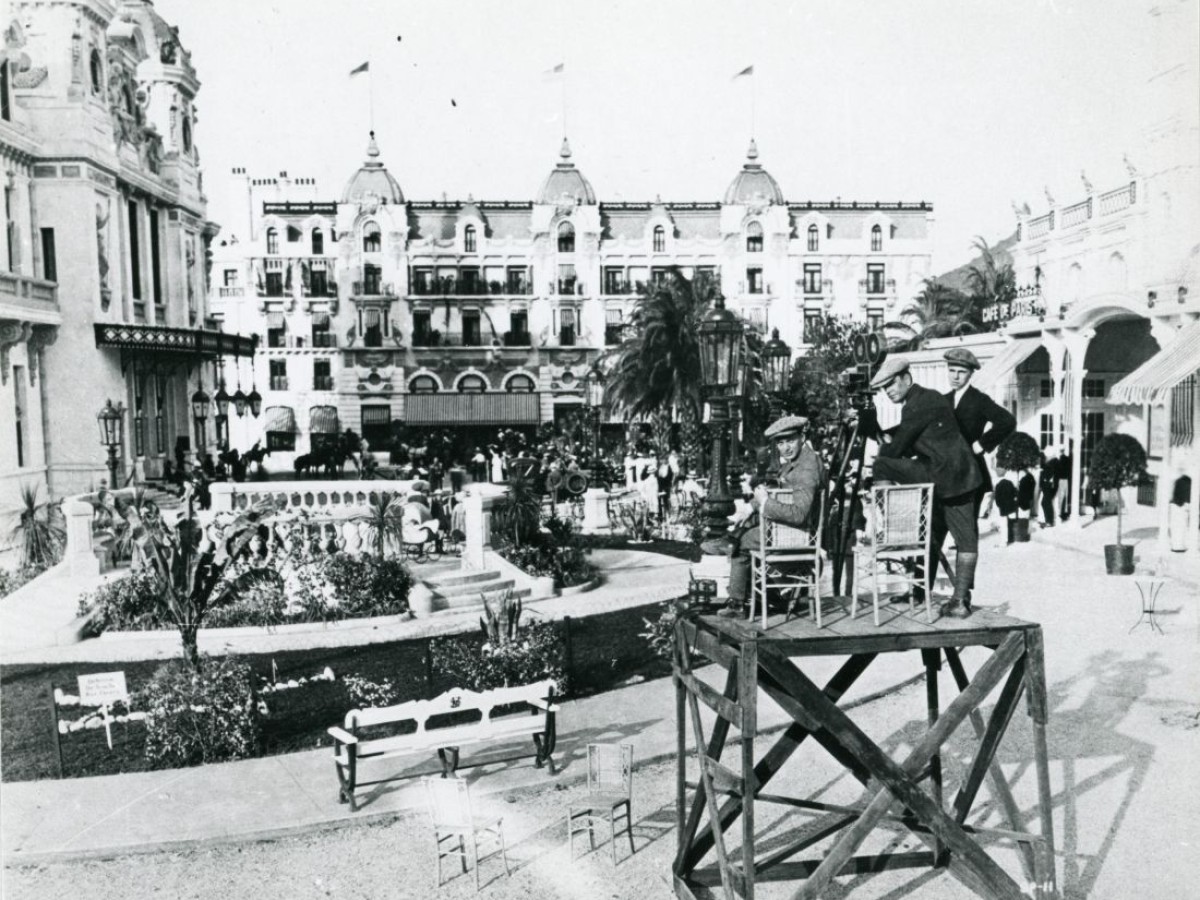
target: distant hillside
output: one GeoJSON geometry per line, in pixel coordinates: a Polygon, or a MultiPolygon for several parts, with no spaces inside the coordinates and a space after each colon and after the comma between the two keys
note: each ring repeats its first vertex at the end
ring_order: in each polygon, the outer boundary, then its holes
{"type": "MultiPolygon", "coordinates": [[[[943,274],[936,276],[933,280],[947,287],[969,294],[969,283],[968,279],[970,268],[981,264],[982,259],[979,255],[968,262],[943,274]]],[[[1013,234],[990,247],[992,253],[999,268],[1012,263],[1011,249],[1017,241],[1017,234],[1014,230],[1013,234]]]]}

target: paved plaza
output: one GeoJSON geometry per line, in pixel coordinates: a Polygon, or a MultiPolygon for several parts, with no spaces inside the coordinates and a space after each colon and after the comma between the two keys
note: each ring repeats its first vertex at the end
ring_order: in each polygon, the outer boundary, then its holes
{"type": "MultiPolygon", "coordinates": [[[[1064,898],[1121,898],[1138,882],[1147,897],[1188,896],[1193,868],[1189,848],[1200,842],[1200,828],[1190,811],[1200,780],[1192,763],[1200,733],[1200,664],[1195,573],[1178,573],[1163,590],[1158,617],[1164,633],[1135,625],[1140,607],[1134,579],[1106,576],[1095,542],[1108,521],[1040,533],[1031,544],[1004,547],[994,534],[985,539],[979,579],[979,617],[995,611],[1041,623],[1045,631],[1047,676],[1052,707],[1049,732],[1057,869],[1064,898]]],[[[258,896],[426,896],[435,882],[418,780],[399,781],[369,795],[357,814],[338,804],[328,748],[275,757],[188,769],[2,786],[5,897],[49,897],[88,885],[88,897],[145,896],[138,883],[168,884],[188,872],[185,896],[239,896],[260,872],[271,871],[269,884],[255,887],[258,896]]],[[[509,880],[495,862],[487,892],[490,896],[668,897],[674,822],[675,697],[670,679],[657,679],[563,704],[558,747],[563,769],[554,778],[522,761],[466,769],[473,790],[505,815],[517,870],[509,880]],[[569,798],[582,789],[584,745],[595,740],[631,742],[635,748],[635,854],[610,874],[608,847],[578,863],[567,863],[562,816],[569,798]]],[[[923,693],[914,680],[921,670],[917,654],[891,654],[847,695],[869,735],[894,754],[901,754],[923,727],[923,693]]],[[[972,896],[948,874],[892,872],[866,878],[840,879],[837,896],[951,898],[972,896]]],[[[809,747],[784,770],[789,789],[853,803],[857,786],[819,751],[809,747]]],[[[1035,820],[1028,721],[1021,707],[999,756],[1023,814],[1035,820]]],[[[683,577],[679,562],[655,556],[653,566],[630,568],[632,555],[614,552],[608,561],[638,580],[657,570],[683,577]]],[[[969,760],[974,740],[960,733],[947,755],[947,780],[952,786],[969,760]]],[[[770,836],[801,820],[799,811],[780,814],[759,803],[759,824],[770,836]]],[[[763,744],[788,718],[769,703],[759,710],[763,744]]],[[[819,682],[832,673],[834,659],[806,661],[805,672],[819,682]]],[[[788,896],[782,885],[759,885],[760,897],[788,896]]],[[[996,859],[1017,873],[1015,855],[996,848],[996,859]]],[[[469,892],[466,879],[459,879],[445,896],[469,892]]],[[[984,803],[977,825],[996,816],[992,805],[984,803]]]]}

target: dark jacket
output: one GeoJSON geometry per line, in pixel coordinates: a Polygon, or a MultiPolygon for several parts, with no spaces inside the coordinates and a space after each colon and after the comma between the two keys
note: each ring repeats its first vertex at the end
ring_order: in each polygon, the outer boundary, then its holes
{"type": "Polygon", "coordinates": [[[950,401],[936,391],[913,384],[903,404],[900,423],[893,431],[891,443],[882,444],[878,453],[878,458],[899,460],[915,457],[921,466],[891,467],[893,475],[911,476],[895,479],[905,483],[913,483],[913,478],[927,477],[935,486],[935,496],[942,498],[956,497],[976,490],[982,483],[982,477],[968,445],[959,428],[950,401]]]}
{"type": "Polygon", "coordinates": [[[787,502],[780,498],[768,498],[761,512],[769,520],[782,522],[800,528],[810,528],[815,520],[813,502],[820,490],[824,479],[823,467],[819,455],[805,443],[796,459],[782,465],[779,474],[780,487],[790,489],[790,497],[787,502]]]}
{"type": "MultiPolygon", "coordinates": [[[[945,394],[954,409],[955,419],[969,448],[977,442],[983,447],[983,453],[991,453],[1010,434],[1016,430],[1016,421],[1014,416],[994,401],[986,394],[968,385],[957,405],[954,405],[954,391],[945,394]]],[[[984,490],[991,490],[993,485],[990,473],[982,453],[976,453],[975,458],[982,477],[984,490]]]]}

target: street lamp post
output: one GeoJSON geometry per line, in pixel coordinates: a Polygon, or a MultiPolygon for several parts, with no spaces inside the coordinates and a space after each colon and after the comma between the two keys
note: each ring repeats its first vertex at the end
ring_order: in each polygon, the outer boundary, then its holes
{"type": "Polygon", "coordinates": [[[780,338],[778,328],[773,330],[771,339],[762,350],[764,388],[767,394],[771,420],[778,418],[782,412],[782,398],[788,387],[792,349],[780,338]]]}
{"type": "Polygon", "coordinates": [[[120,485],[120,468],[119,450],[122,440],[124,409],[121,403],[114,407],[110,398],[97,417],[100,430],[101,444],[108,450],[108,458],[107,462],[110,473],[111,489],[115,491],[120,485]]]}
{"type": "Polygon", "coordinates": [[[604,405],[605,379],[603,372],[595,365],[587,375],[584,388],[585,402],[589,411],[591,434],[591,454],[592,466],[596,467],[598,460],[598,446],[600,422],[604,405]]]}
{"type": "Polygon", "coordinates": [[[724,307],[724,298],[718,295],[714,308],[707,313],[698,329],[700,347],[702,386],[707,395],[711,410],[710,424],[713,432],[712,460],[707,494],[703,503],[709,540],[725,537],[728,517],[734,512],[735,507],[727,486],[725,433],[729,423],[730,392],[736,387],[740,371],[743,330],[739,318],[724,307]]]}
{"type": "Polygon", "coordinates": [[[210,398],[201,384],[191,398],[192,411],[195,422],[197,452],[201,451],[205,444],[205,435],[204,426],[208,413],[210,398]]]}

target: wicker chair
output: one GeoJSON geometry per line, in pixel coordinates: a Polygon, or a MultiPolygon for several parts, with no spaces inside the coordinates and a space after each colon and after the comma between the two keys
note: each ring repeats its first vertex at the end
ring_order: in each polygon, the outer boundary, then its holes
{"type": "MultiPolygon", "coordinates": [[[[934,486],[929,483],[908,485],[883,485],[873,487],[869,493],[869,503],[865,504],[867,520],[867,537],[870,547],[870,569],[868,573],[871,581],[875,625],[880,626],[880,566],[899,560],[905,563],[903,581],[910,589],[910,612],[914,607],[912,588],[923,587],[928,622],[935,621],[932,605],[931,552],[932,512],[934,486]],[[908,574],[915,561],[915,570],[908,574]]],[[[857,616],[858,598],[856,590],[852,605],[851,617],[857,616]]]]}
{"type": "Polygon", "coordinates": [[[617,863],[616,837],[618,819],[624,819],[624,833],[628,835],[631,855],[635,852],[632,830],[631,802],[632,788],[633,747],[629,744],[593,744],[588,744],[588,794],[586,798],[569,806],[567,817],[568,839],[570,858],[574,859],[573,835],[586,829],[591,850],[595,848],[594,831],[596,824],[605,823],[609,825],[613,865],[617,863]]]}
{"type": "Polygon", "coordinates": [[[442,858],[453,855],[460,859],[464,875],[470,863],[475,869],[476,892],[480,889],[479,863],[499,853],[503,861],[506,874],[511,876],[502,827],[502,817],[476,816],[473,811],[468,783],[458,778],[425,777],[424,781],[428,810],[434,828],[437,859],[437,886],[442,887],[442,858]],[[491,851],[480,857],[480,848],[491,851]]]}
{"type": "MultiPolygon", "coordinates": [[[[762,627],[767,627],[769,593],[773,590],[798,591],[807,588],[810,600],[810,611],[818,627],[823,627],[821,585],[825,555],[821,545],[824,522],[824,505],[822,492],[818,491],[813,499],[813,513],[809,520],[814,527],[804,529],[770,520],[759,514],[759,547],[750,551],[751,575],[748,619],[754,620],[756,603],[760,605],[762,627]]],[[[787,490],[770,490],[771,497],[792,493],[787,490]]],[[[796,604],[793,600],[789,605],[785,621],[796,604]]]]}

